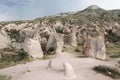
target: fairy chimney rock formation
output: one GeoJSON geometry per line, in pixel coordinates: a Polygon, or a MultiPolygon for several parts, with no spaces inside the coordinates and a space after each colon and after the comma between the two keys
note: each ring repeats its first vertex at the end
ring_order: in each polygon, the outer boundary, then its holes
{"type": "Polygon", "coordinates": [[[56,37],[57,39],[57,35],[55,33],[51,33],[51,35],[50,35],[46,46],[46,50],[47,52],[52,51],[54,51],[56,42],[57,41],[56,37]]]}
{"type": "Polygon", "coordinates": [[[64,71],[64,79],[67,80],[71,80],[76,78],[76,76],[74,72],[74,70],[71,65],[72,64],[67,63],[69,62],[65,62],[63,63],[64,71]]]}
{"type": "Polygon", "coordinates": [[[83,37],[84,35],[84,43],[83,48],[83,52],[86,56],[96,58],[101,60],[105,60],[106,58],[106,50],[104,38],[104,32],[100,31],[101,30],[97,31],[98,30],[94,31],[90,31],[84,32],[83,37]]]}
{"type": "Polygon", "coordinates": [[[71,31],[71,32],[69,36],[70,45],[74,46],[72,47],[77,47],[77,40],[76,33],[76,29],[72,28],[71,31]]]}
{"type": "Polygon", "coordinates": [[[88,57],[94,57],[95,59],[95,56],[91,48],[92,46],[90,41],[91,39],[90,35],[89,35],[86,33],[83,34],[84,38],[83,51],[84,55],[88,57]]]}
{"type": "Polygon", "coordinates": [[[38,35],[36,36],[35,34],[35,36],[32,40],[31,38],[25,39],[24,43],[24,47],[23,47],[26,52],[28,52],[28,54],[32,56],[34,59],[39,58],[43,58],[44,55],[42,49],[41,50],[41,45],[39,39],[40,38],[36,38],[40,36],[38,35]]]}
{"type": "Polygon", "coordinates": [[[104,40],[102,36],[98,36],[96,39],[97,48],[96,49],[96,55],[95,56],[97,59],[106,60],[106,48],[104,40]]]}
{"type": "Polygon", "coordinates": [[[58,34],[58,36],[55,47],[55,54],[60,54],[62,52],[64,43],[63,39],[63,35],[62,34],[58,34]]]}
{"type": "Polygon", "coordinates": [[[10,45],[11,41],[10,38],[7,33],[4,29],[1,29],[0,34],[0,48],[6,48],[10,45]]]}

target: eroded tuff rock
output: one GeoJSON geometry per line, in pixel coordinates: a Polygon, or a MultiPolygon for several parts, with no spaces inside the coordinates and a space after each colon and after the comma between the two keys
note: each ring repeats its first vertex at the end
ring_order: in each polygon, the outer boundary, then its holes
{"type": "Polygon", "coordinates": [[[83,36],[84,34],[84,43],[83,47],[84,51],[83,53],[87,56],[99,59],[104,60],[106,59],[106,49],[105,45],[104,32],[99,30],[100,31],[94,30],[93,29],[91,33],[91,31],[84,32],[83,36]]]}
{"type": "Polygon", "coordinates": [[[54,51],[55,49],[56,44],[57,40],[57,36],[58,38],[57,34],[53,33],[51,33],[51,36],[50,34],[47,44],[46,49],[47,53],[49,51],[54,51]]]}
{"type": "Polygon", "coordinates": [[[48,69],[46,70],[52,69],[52,60],[49,60],[48,64],[46,69],[48,69]]]}
{"type": "Polygon", "coordinates": [[[2,28],[0,31],[0,48],[5,48],[9,47],[9,46],[11,43],[10,38],[5,30],[2,28]]]}
{"type": "Polygon", "coordinates": [[[28,51],[28,54],[32,56],[34,59],[39,58],[43,58],[44,55],[42,49],[41,50],[40,38],[38,34],[38,32],[34,37],[33,39],[29,38],[25,39],[24,44],[23,50],[24,49],[27,53],[28,51]]]}
{"type": "Polygon", "coordinates": [[[69,62],[65,62],[63,63],[64,71],[64,79],[67,80],[74,80],[76,77],[74,70],[71,65],[72,64],[67,63],[69,62]]]}
{"type": "Polygon", "coordinates": [[[40,43],[41,43],[41,47],[43,51],[46,51],[47,41],[47,39],[45,38],[41,38],[40,43]]]}
{"type": "Polygon", "coordinates": [[[69,39],[70,45],[74,46],[72,47],[77,47],[77,39],[76,34],[76,30],[77,29],[73,28],[72,27],[71,32],[69,35],[69,39]]]}
{"type": "Polygon", "coordinates": [[[63,24],[59,21],[55,21],[53,24],[54,29],[55,27],[56,32],[61,33],[63,33],[63,28],[64,28],[63,24]]]}
{"type": "Polygon", "coordinates": [[[63,41],[63,35],[62,34],[58,34],[58,36],[55,47],[54,53],[59,55],[61,53],[63,49],[64,42],[63,41]]]}
{"type": "Polygon", "coordinates": [[[43,56],[43,50],[42,52],[41,46],[38,40],[36,40],[28,38],[27,42],[23,45],[25,45],[24,48],[25,51],[29,53],[28,54],[34,58],[43,58],[44,54],[43,56]]]}
{"type": "Polygon", "coordinates": [[[67,14],[63,13],[62,15],[49,16],[41,18],[38,18],[34,20],[22,21],[1,22],[0,23],[0,48],[3,48],[11,46],[12,47],[16,49],[24,48],[23,47],[26,40],[26,39],[30,39],[27,41],[33,44],[31,45],[34,45],[39,42],[41,44],[38,46],[42,47],[42,51],[47,51],[45,52],[51,51],[55,53],[60,52],[61,52],[63,43],[64,42],[64,45],[71,45],[75,47],[78,45],[84,44],[84,48],[85,48],[84,52],[86,55],[91,56],[95,58],[99,58],[103,59],[103,56],[105,56],[105,47],[104,43],[105,44],[104,40],[108,41],[107,42],[115,44],[120,45],[120,25],[119,11],[115,11],[111,10],[110,11],[102,9],[98,7],[92,6],[94,7],[89,7],[82,11],[70,14],[68,12],[67,14]],[[101,33],[99,36],[99,29],[102,27],[104,30],[104,37],[101,36],[101,33]],[[36,34],[36,30],[37,31],[40,38],[39,40],[34,39],[36,34]],[[64,39],[62,43],[62,41],[59,35],[60,34],[64,35],[63,38],[64,39]],[[83,30],[87,30],[88,32],[83,34],[82,35],[83,30]],[[95,33],[94,30],[97,30],[95,33]],[[100,57],[102,54],[102,58],[100,57]],[[98,36],[93,36],[96,35],[98,36]],[[60,38],[60,42],[59,40],[60,38]],[[85,44],[84,42],[85,40],[85,44]],[[86,47],[85,45],[86,43],[86,47]],[[87,45],[88,43],[88,47],[87,45]],[[58,45],[58,49],[57,47],[58,45]]]}

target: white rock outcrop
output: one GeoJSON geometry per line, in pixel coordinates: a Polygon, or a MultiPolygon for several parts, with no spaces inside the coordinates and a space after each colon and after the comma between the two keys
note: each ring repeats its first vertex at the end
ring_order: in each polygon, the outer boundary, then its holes
{"type": "Polygon", "coordinates": [[[39,58],[43,58],[44,54],[43,56],[43,50],[42,52],[41,46],[38,40],[33,40],[35,39],[28,38],[28,41],[27,39],[24,45],[24,49],[27,53],[28,51],[28,54],[32,56],[34,59],[39,58]]]}
{"type": "MultiPolygon", "coordinates": [[[[51,49],[54,49],[57,41],[57,35],[55,33],[51,33],[51,35],[49,37],[46,47],[46,51],[49,51],[51,49]]],[[[53,51],[54,51],[55,50],[53,50],[53,51]]]]}
{"type": "Polygon", "coordinates": [[[106,49],[104,36],[104,32],[96,31],[98,32],[89,32],[82,34],[84,35],[84,39],[83,52],[85,55],[86,56],[96,58],[102,60],[106,60],[106,49]]]}
{"type": "Polygon", "coordinates": [[[69,41],[71,46],[72,45],[73,47],[77,47],[77,42],[76,31],[73,27],[69,36],[69,41]]]}
{"type": "MultiPolygon", "coordinates": [[[[88,57],[92,57],[95,58],[95,56],[93,51],[91,47],[94,45],[92,43],[91,45],[91,41],[90,43],[91,39],[90,35],[89,35],[86,33],[85,33],[83,34],[84,38],[83,51],[84,55],[88,57]]],[[[93,38],[92,42],[94,42],[95,42],[93,38]]]]}
{"type": "Polygon", "coordinates": [[[97,40],[96,38],[96,43],[98,46],[96,50],[96,55],[95,56],[97,59],[106,60],[106,48],[104,40],[102,36],[98,36],[97,40]]]}
{"type": "Polygon", "coordinates": [[[76,76],[74,72],[74,70],[71,65],[72,64],[67,63],[69,62],[65,62],[63,63],[64,71],[64,79],[67,80],[72,80],[76,78],[76,76]]]}
{"type": "Polygon", "coordinates": [[[10,38],[6,32],[5,30],[1,29],[0,34],[0,48],[7,48],[10,44],[11,43],[10,38]]]}
{"type": "Polygon", "coordinates": [[[48,70],[52,69],[52,60],[49,60],[49,62],[46,69],[48,70]]]}
{"type": "Polygon", "coordinates": [[[64,43],[63,39],[63,35],[62,34],[58,34],[57,43],[56,41],[55,50],[55,54],[60,54],[62,52],[64,43]]]}

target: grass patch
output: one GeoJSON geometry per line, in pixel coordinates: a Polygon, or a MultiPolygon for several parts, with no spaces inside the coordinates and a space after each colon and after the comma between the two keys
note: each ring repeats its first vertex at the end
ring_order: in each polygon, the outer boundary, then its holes
{"type": "Polygon", "coordinates": [[[0,59],[0,69],[9,67],[14,66],[18,64],[26,64],[24,63],[28,62],[32,60],[32,58],[30,58],[26,52],[21,49],[22,50],[16,50],[16,53],[15,53],[11,51],[7,52],[3,51],[3,53],[1,52],[2,59],[1,57],[0,59]]]}
{"type": "Polygon", "coordinates": [[[64,45],[63,50],[63,51],[74,52],[76,49],[77,48],[70,45],[64,45]]]}
{"type": "Polygon", "coordinates": [[[75,50],[75,52],[83,52],[83,48],[82,45],[78,45],[75,50]]]}
{"type": "Polygon", "coordinates": [[[9,67],[14,66],[18,64],[27,64],[25,63],[29,62],[33,60],[28,58],[21,60],[17,61],[13,61],[15,60],[9,58],[10,61],[6,60],[4,60],[2,59],[4,58],[0,59],[0,69],[9,67]]]}
{"type": "Polygon", "coordinates": [[[49,59],[48,55],[44,55],[44,58],[43,56],[42,60],[46,60],[49,59]]]}
{"type": "Polygon", "coordinates": [[[116,53],[109,56],[112,58],[120,58],[120,53],[116,53]]]}
{"type": "Polygon", "coordinates": [[[120,58],[120,46],[116,45],[112,45],[114,46],[107,47],[107,55],[108,53],[110,57],[113,58],[120,58]]]}
{"type": "Polygon", "coordinates": [[[94,67],[94,69],[92,70],[98,71],[96,72],[101,73],[107,76],[111,77],[115,79],[120,79],[120,72],[118,68],[111,68],[108,66],[102,66],[101,65],[94,67]]]}
{"type": "Polygon", "coordinates": [[[5,75],[0,75],[0,80],[11,80],[11,79],[10,75],[9,77],[5,75]]]}

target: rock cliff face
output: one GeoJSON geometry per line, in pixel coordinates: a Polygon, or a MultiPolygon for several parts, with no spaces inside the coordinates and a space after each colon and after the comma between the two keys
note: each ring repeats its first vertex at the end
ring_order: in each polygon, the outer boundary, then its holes
{"type": "MultiPolygon", "coordinates": [[[[91,35],[87,37],[88,39],[88,43],[93,45],[94,42],[96,44],[94,45],[98,45],[100,50],[93,50],[95,51],[96,55],[93,56],[96,56],[98,59],[97,55],[98,57],[99,52],[105,52],[105,48],[103,48],[106,45],[104,45],[104,41],[111,42],[109,43],[114,43],[120,45],[120,15],[119,17],[120,10],[110,10],[110,11],[102,9],[97,6],[93,5],[95,6],[91,6],[82,11],[79,11],[75,13],[70,14],[66,13],[60,14],[61,15],[42,17],[44,18],[38,18],[34,20],[28,21],[18,21],[4,22],[0,22],[0,48],[13,47],[11,48],[19,49],[23,48],[24,43],[26,39],[30,39],[31,43],[31,46],[35,35],[37,30],[38,34],[40,37],[36,44],[39,43],[40,43],[38,51],[42,48],[43,51],[48,51],[53,49],[54,52],[55,50],[55,46],[59,47],[59,43],[58,43],[57,44],[58,35],[61,34],[64,36],[63,40],[65,45],[71,45],[75,47],[80,44],[84,44],[85,41],[84,36],[83,34],[85,30],[88,30],[88,33],[86,34],[91,35]],[[98,35],[100,28],[104,30],[104,38],[98,35]],[[96,31],[96,33],[92,34],[91,30],[92,31],[96,31]],[[95,38],[91,36],[92,35],[97,36],[95,38]],[[89,43],[89,40],[90,41],[92,42],[89,43]],[[100,47],[100,46],[104,46],[103,47],[100,47]],[[100,44],[101,43],[103,44],[100,44]]],[[[62,50],[56,50],[56,52],[60,52],[62,50]]],[[[91,46],[92,48],[96,46],[94,46],[91,46]]],[[[60,44],[64,44],[62,43],[60,43],[60,44]]],[[[61,47],[60,47],[61,49],[63,48],[61,47]]],[[[94,53],[94,52],[92,53],[93,55],[94,53]]]]}

